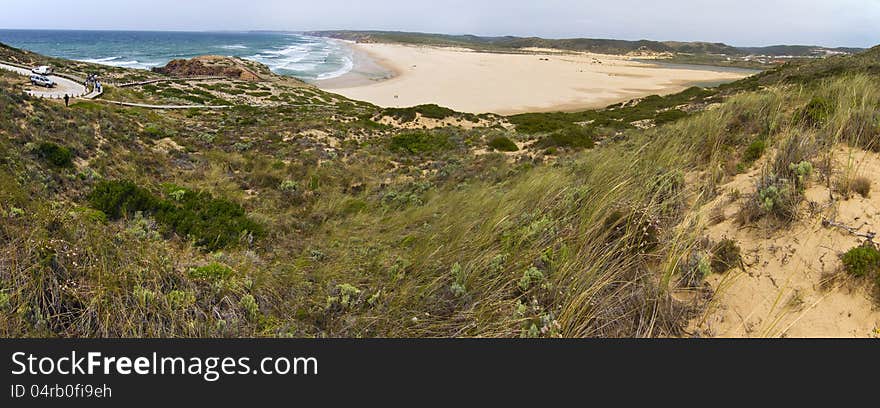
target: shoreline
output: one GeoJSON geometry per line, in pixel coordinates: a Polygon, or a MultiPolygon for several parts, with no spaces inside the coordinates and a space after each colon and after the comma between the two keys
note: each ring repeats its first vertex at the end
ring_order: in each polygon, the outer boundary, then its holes
{"type": "Polygon", "coordinates": [[[351,70],[337,77],[326,79],[311,81],[312,84],[322,89],[340,89],[364,86],[379,82],[387,81],[399,76],[400,72],[389,62],[377,55],[372,54],[367,50],[357,46],[354,42],[342,40],[334,40],[341,44],[352,52],[353,66],[351,70]]]}
{"type": "Polygon", "coordinates": [[[692,86],[712,86],[737,80],[759,72],[723,67],[670,64],[637,57],[545,50],[532,50],[528,53],[490,53],[467,49],[393,44],[364,44],[342,41],[353,52],[354,68],[349,73],[333,79],[312,82],[320,88],[355,100],[366,101],[382,107],[406,107],[424,104],[438,104],[458,111],[478,114],[488,112],[505,115],[533,112],[576,111],[599,108],[645,96],[670,94],[682,91],[692,86]]]}

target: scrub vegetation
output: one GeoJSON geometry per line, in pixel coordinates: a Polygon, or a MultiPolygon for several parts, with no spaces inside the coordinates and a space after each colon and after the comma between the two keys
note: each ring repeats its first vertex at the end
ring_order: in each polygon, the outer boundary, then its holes
{"type": "MultiPolygon", "coordinates": [[[[765,221],[782,225],[798,218],[806,189],[829,173],[822,154],[839,143],[877,151],[880,48],[862,54],[790,65],[714,89],[691,88],[677,95],[648,97],[594,111],[475,117],[435,106],[387,110],[304,86],[288,98],[257,107],[236,103],[230,109],[159,112],[92,102],[64,104],[26,97],[15,77],[0,75],[0,330],[2,337],[245,337],[625,337],[686,336],[687,323],[706,306],[703,295],[682,300],[673,293],[691,289],[712,272],[723,274],[741,268],[744,254],[733,239],[708,245],[696,227],[701,205],[718,195],[717,185],[741,173],[761,169],[763,175],[754,192],[745,190],[739,222],[753,226],[765,221]],[[403,122],[452,117],[472,124],[427,129],[381,122],[389,116],[403,122]]],[[[855,275],[877,274],[877,250],[865,245],[841,256],[846,270],[855,275]]],[[[193,84],[139,91],[143,95],[218,103],[218,91],[186,92],[193,84]]],[[[853,189],[867,196],[871,184],[853,189]]]]}

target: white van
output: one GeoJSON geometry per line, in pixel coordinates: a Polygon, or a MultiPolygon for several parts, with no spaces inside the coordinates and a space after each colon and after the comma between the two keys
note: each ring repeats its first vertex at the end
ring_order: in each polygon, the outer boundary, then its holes
{"type": "Polygon", "coordinates": [[[33,74],[44,76],[52,74],[53,70],[50,66],[40,66],[36,67],[31,70],[33,74]]]}
{"type": "Polygon", "coordinates": [[[47,77],[42,75],[33,75],[29,78],[31,83],[36,86],[41,86],[49,88],[52,88],[56,86],[56,83],[47,77]]]}

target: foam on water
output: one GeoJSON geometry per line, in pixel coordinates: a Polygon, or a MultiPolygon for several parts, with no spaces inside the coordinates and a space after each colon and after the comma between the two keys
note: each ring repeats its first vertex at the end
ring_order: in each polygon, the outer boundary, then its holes
{"type": "Polygon", "coordinates": [[[289,33],[175,32],[70,31],[40,30],[0,30],[0,42],[51,56],[118,67],[146,69],[163,65],[172,59],[189,58],[201,55],[218,54],[249,59],[265,64],[274,72],[310,81],[334,78],[350,72],[354,67],[354,58],[350,49],[342,43],[334,40],[289,33]]]}
{"type": "Polygon", "coordinates": [[[125,60],[120,56],[116,56],[114,57],[87,59],[78,59],[78,61],[97,64],[107,65],[117,67],[140,69],[148,69],[159,64],[151,63],[143,63],[136,60],[125,60]]]}
{"type": "Polygon", "coordinates": [[[339,42],[313,37],[297,36],[297,43],[290,45],[262,51],[254,55],[246,57],[266,65],[275,72],[299,77],[304,79],[319,80],[334,78],[350,72],[354,66],[353,57],[350,50],[343,46],[339,42]]]}

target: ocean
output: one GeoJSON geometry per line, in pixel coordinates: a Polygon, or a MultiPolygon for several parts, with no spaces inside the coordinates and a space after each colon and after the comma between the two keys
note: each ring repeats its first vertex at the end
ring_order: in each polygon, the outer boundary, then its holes
{"type": "Polygon", "coordinates": [[[49,56],[121,67],[145,69],[164,65],[172,59],[189,58],[201,55],[213,55],[234,56],[263,63],[276,73],[295,77],[307,81],[327,80],[341,76],[354,69],[354,57],[350,49],[336,40],[281,32],[165,32],[119,31],[0,30],[0,42],[49,56]]]}

